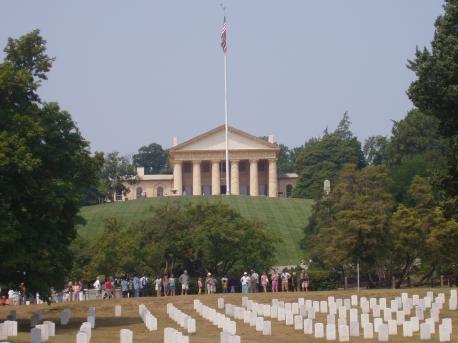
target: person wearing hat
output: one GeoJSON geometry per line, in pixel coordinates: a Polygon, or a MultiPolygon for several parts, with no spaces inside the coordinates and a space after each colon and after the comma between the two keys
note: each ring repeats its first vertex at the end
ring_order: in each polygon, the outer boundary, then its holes
{"type": "Polygon", "coordinates": [[[247,272],[244,272],[244,273],[240,280],[242,287],[242,293],[247,294],[249,291],[251,279],[247,272]]]}

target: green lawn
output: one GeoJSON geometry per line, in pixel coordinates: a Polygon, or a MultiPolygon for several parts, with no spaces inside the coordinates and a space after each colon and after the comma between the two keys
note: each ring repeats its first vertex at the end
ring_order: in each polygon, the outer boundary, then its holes
{"type": "Polygon", "coordinates": [[[86,225],[79,225],[78,230],[83,237],[94,238],[103,231],[104,222],[107,218],[116,217],[127,223],[131,223],[143,220],[151,216],[150,208],[155,205],[179,201],[183,202],[190,201],[220,201],[227,204],[241,213],[244,217],[259,220],[265,223],[268,230],[272,232],[283,241],[278,244],[277,265],[296,264],[303,255],[299,247],[299,242],[302,238],[302,229],[307,223],[312,210],[313,200],[302,199],[235,196],[206,196],[204,197],[166,197],[105,204],[85,207],[81,210],[81,214],[86,221],[86,225]]]}

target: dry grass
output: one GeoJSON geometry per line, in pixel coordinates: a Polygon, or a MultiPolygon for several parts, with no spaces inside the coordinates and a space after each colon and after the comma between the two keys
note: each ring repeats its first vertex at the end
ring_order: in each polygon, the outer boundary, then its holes
{"type": "MultiPolygon", "coordinates": [[[[163,329],[170,326],[183,331],[166,315],[166,304],[171,301],[181,310],[197,319],[197,334],[191,336],[190,341],[202,343],[219,342],[219,330],[197,314],[192,307],[192,301],[196,296],[178,297],[156,298],[122,299],[118,300],[75,303],[69,303],[49,306],[45,305],[16,307],[19,324],[19,337],[8,338],[11,343],[28,343],[30,338],[29,329],[29,320],[33,312],[40,308],[44,310],[44,319],[56,322],[56,336],[51,338],[48,342],[75,342],[77,332],[81,323],[86,320],[87,311],[89,306],[96,306],[96,326],[92,334],[92,342],[98,343],[119,342],[119,329],[128,328],[134,332],[134,342],[163,342],[163,329]],[[144,324],[138,316],[138,306],[142,302],[158,319],[159,332],[148,332],[144,324]],[[69,325],[64,327],[60,326],[59,321],[61,310],[69,306],[72,310],[72,315],[69,325]],[[114,318],[114,304],[122,304],[122,318],[114,318]]],[[[242,342],[324,342],[324,339],[315,339],[309,335],[304,335],[302,331],[295,331],[293,327],[287,326],[273,319],[272,324],[273,336],[267,337],[262,335],[241,321],[237,321],[237,332],[242,338],[242,342]]],[[[250,295],[250,298],[262,303],[270,303],[272,298],[289,301],[297,301],[298,297],[315,300],[325,300],[329,295],[333,295],[337,298],[349,297],[355,291],[333,291],[327,292],[261,294],[250,295]]],[[[392,298],[400,294],[399,290],[375,290],[371,291],[361,291],[359,295],[368,297],[372,296],[392,298]]],[[[452,342],[458,342],[458,311],[449,312],[445,306],[440,317],[452,317],[453,329],[452,342]]],[[[200,296],[199,299],[204,303],[215,308],[220,294],[208,296],[200,296]]],[[[415,342],[420,340],[417,332],[413,338],[404,338],[400,335],[390,337],[390,342],[415,342]]],[[[226,302],[241,306],[241,294],[230,294],[224,296],[226,302]]],[[[2,307],[0,311],[0,320],[4,320],[12,307],[2,307]]],[[[408,291],[422,296],[426,295],[426,288],[408,291]]],[[[352,338],[350,342],[363,342],[362,338],[352,338]]],[[[325,316],[319,315],[316,320],[325,322],[325,316]]],[[[436,334],[431,342],[438,342],[438,335],[436,334]]],[[[443,289],[447,297],[448,302],[449,289],[443,289]]],[[[435,289],[435,294],[440,290],[435,289]]]]}

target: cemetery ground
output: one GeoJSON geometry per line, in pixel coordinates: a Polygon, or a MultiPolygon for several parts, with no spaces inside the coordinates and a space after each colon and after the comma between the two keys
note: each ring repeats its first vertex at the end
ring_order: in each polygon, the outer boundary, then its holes
{"type": "MultiPolygon", "coordinates": [[[[18,306],[6,306],[0,308],[0,322],[5,321],[11,309],[16,309],[18,324],[18,336],[7,338],[10,343],[30,343],[30,319],[37,310],[42,309],[44,314],[43,320],[49,320],[56,323],[56,336],[49,338],[48,342],[75,342],[78,331],[81,325],[86,319],[89,307],[94,306],[96,310],[96,318],[95,327],[92,331],[92,342],[103,343],[119,342],[120,329],[129,329],[133,331],[133,342],[163,342],[164,327],[171,327],[187,334],[180,326],[169,318],[166,311],[166,303],[172,303],[180,310],[196,319],[197,329],[196,334],[189,334],[190,342],[208,343],[213,342],[219,342],[221,330],[199,315],[193,308],[193,300],[198,299],[204,304],[217,310],[217,298],[223,297],[226,304],[242,306],[242,294],[233,294],[195,295],[158,298],[154,297],[123,299],[114,299],[106,301],[93,301],[46,305],[18,306]],[[139,314],[138,304],[144,304],[157,319],[158,331],[148,331],[139,314]],[[60,326],[60,316],[64,308],[71,308],[71,318],[69,324],[65,326],[60,326]],[[122,305],[122,317],[115,317],[115,305],[122,305]]],[[[343,291],[308,292],[270,293],[248,294],[249,299],[261,303],[270,304],[273,298],[288,302],[297,302],[298,297],[313,300],[325,300],[330,296],[337,298],[349,298],[352,294],[356,294],[360,297],[386,297],[388,302],[405,292],[425,297],[427,291],[434,291],[434,296],[443,291],[448,299],[450,292],[450,288],[442,288],[429,289],[394,290],[361,290],[358,294],[355,289],[343,291]]],[[[305,335],[303,330],[296,331],[293,326],[287,326],[282,322],[272,319],[272,336],[265,336],[241,320],[237,320],[237,335],[241,336],[241,342],[325,342],[325,338],[317,339],[310,335],[305,335]]],[[[440,318],[451,318],[453,327],[452,342],[458,342],[458,311],[450,311],[446,302],[440,313],[440,318]]],[[[413,337],[402,337],[402,325],[398,330],[398,335],[389,337],[391,342],[415,342],[420,341],[418,332],[413,333],[413,337]]],[[[359,337],[350,337],[350,342],[378,341],[376,334],[372,340],[363,340],[361,329],[359,337]]],[[[325,314],[317,314],[315,322],[326,322],[325,314]]],[[[429,342],[439,342],[437,324],[435,333],[429,342]]],[[[224,309],[218,311],[224,314],[224,309]]]]}

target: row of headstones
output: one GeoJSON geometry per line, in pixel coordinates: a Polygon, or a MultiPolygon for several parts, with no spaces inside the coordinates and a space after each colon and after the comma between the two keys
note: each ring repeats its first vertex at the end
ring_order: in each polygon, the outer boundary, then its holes
{"type": "Polygon", "coordinates": [[[151,331],[157,331],[158,329],[157,318],[153,315],[151,313],[146,307],[144,304],[140,304],[139,307],[139,314],[142,320],[145,324],[148,330],[151,331]]]}
{"type": "Polygon", "coordinates": [[[164,328],[164,343],[189,343],[189,336],[184,335],[179,331],[173,328],[167,327],[169,328],[164,328]]]}
{"type": "Polygon", "coordinates": [[[44,321],[43,324],[38,324],[33,328],[31,330],[31,343],[40,343],[45,342],[49,340],[49,337],[51,337],[55,336],[55,323],[51,321],[44,321]]]}
{"type": "Polygon", "coordinates": [[[174,321],[181,327],[187,331],[189,335],[190,334],[196,333],[197,328],[196,327],[196,320],[190,316],[183,312],[172,304],[168,303],[166,308],[168,316],[174,321]]]}
{"type": "Polygon", "coordinates": [[[258,316],[257,312],[252,310],[253,311],[246,310],[245,308],[236,306],[232,304],[225,304],[224,309],[225,307],[225,314],[230,317],[232,317],[237,320],[243,320],[245,324],[247,324],[252,327],[255,327],[256,332],[260,332],[264,335],[268,336],[272,335],[272,328],[271,321],[265,320],[263,316],[258,316]]]}
{"type": "MultiPolygon", "coordinates": [[[[287,325],[294,325],[296,330],[300,330],[304,327],[304,333],[313,333],[312,323],[312,319],[315,319],[315,309],[311,308],[306,309],[309,318],[303,321],[302,315],[293,315],[299,307],[303,313],[302,308],[310,304],[299,306],[300,300],[294,307],[294,303],[285,306],[275,299],[273,301],[273,306],[263,304],[259,304],[250,300],[242,299],[242,303],[249,308],[254,309],[256,313],[269,316],[270,311],[270,317],[276,317],[281,321],[285,320],[287,325]]],[[[385,314],[385,318],[388,322],[389,330],[389,334],[397,334],[397,325],[403,325],[403,335],[407,337],[412,336],[412,333],[419,330],[419,319],[413,316],[410,321],[405,322],[405,315],[404,311],[397,311],[397,321],[391,320],[391,308],[384,308],[385,314]]],[[[359,336],[358,310],[350,308],[350,327],[347,326],[346,315],[346,307],[343,306],[339,308],[339,316],[338,327],[342,329],[338,332],[342,334],[342,339],[346,340],[348,330],[350,336],[359,336]]],[[[436,303],[431,303],[433,318],[428,318],[423,328],[424,337],[430,336],[435,330],[434,326],[435,321],[439,321],[439,311],[446,298],[442,295],[435,299],[436,303]]],[[[384,321],[380,318],[374,318],[374,326],[369,321],[369,314],[363,313],[361,316],[361,325],[366,331],[366,336],[373,337],[373,327],[376,328],[375,332],[380,334],[382,339],[384,339],[384,327],[381,333],[378,332],[378,328],[384,321]]],[[[451,332],[451,319],[448,318],[443,321],[439,328],[439,334],[441,341],[446,341],[450,340],[451,332]]],[[[327,321],[332,338],[336,327],[334,314],[327,314],[327,321]]],[[[372,297],[369,302],[371,307],[376,309],[376,299],[372,297]]],[[[423,312],[417,308],[417,313],[420,312],[423,320],[423,312]]],[[[430,300],[433,294],[428,294],[427,296],[430,300]]],[[[320,327],[318,326],[318,334],[320,337],[320,327]]],[[[402,298],[407,300],[407,297],[403,294],[402,298]]],[[[403,299],[401,303],[407,303],[403,299]]]]}
{"type": "MultiPolygon", "coordinates": [[[[309,318],[314,319],[315,313],[325,313],[337,314],[337,311],[342,312],[349,310],[358,304],[358,297],[354,295],[349,299],[336,299],[333,297],[328,297],[328,301],[316,301],[306,300],[299,298],[297,303],[285,303],[273,298],[271,306],[267,304],[260,304],[261,307],[252,308],[254,302],[243,296],[241,305],[249,310],[254,309],[259,315],[270,316],[276,317],[275,313],[277,313],[278,309],[284,308],[285,312],[291,312],[294,314],[300,314],[304,316],[307,310],[309,318]]],[[[442,308],[446,298],[442,292],[435,300],[431,293],[422,300],[416,294],[411,300],[408,296],[406,292],[403,297],[399,297],[391,301],[391,306],[387,308],[387,302],[386,298],[380,298],[380,305],[377,305],[377,298],[371,298],[368,300],[363,296],[360,301],[362,313],[370,313],[371,309],[374,317],[380,316],[380,310],[391,309],[392,313],[402,309],[406,315],[410,315],[413,306],[419,307],[424,311],[430,307],[434,314],[438,312],[442,308]]]]}
{"type": "Polygon", "coordinates": [[[236,342],[240,342],[240,337],[236,335],[236,322],[227,317],[223,314],[218,312],[217,310],[205,305],[198,299],[194,299],[193,303],[193,307],[196,312],[205,319],[222,330],[223,334],[220,335],[221,342],[228,343],[236,342]]]}
{"type": "Polygon", "coordinates": [[[17,336],[17,330],[18,326],[17,321],[13,320],[8,320],[1,323],[0,324],[0,340],[5,340],[9,337],[17,336]]]}

